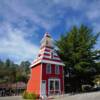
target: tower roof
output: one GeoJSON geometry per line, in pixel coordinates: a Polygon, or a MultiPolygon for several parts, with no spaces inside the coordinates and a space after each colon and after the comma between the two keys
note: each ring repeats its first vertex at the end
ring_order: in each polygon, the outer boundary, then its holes
{"type": "Polygon", "coordinates": [[[47,31],[44,35],[44,37],[51,37],[49,33],[47,31]]]}
{"type": "Polygon", "coordinates": [[[50,34],[46,32],[44,35],[44,36],[41,42],[41,46],[37,59],[34,60],[31,66],[32,67],[33,67],[38,64],[41,63],[47,63],[54,64],[63,65],[64,67],[64,65],[60,58],[57,54],[55,50],[54,49],[53,40],[50,35],[50,34]]]}
{"type": "Polygon", "coordinates": [[[46,47],[46,46],[51,48],[55,47],[53,45],[53,40],[50,35],[50,34],[46,32],[44,35],[44,36],[41,41],[41,48],[46,47]]]}

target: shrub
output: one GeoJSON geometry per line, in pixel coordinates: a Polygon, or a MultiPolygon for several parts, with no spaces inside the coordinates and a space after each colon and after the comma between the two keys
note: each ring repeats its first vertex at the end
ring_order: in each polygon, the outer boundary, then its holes
{"type": "Polygon", "coordinates": [[[82,85],[82,92],[90,92],[91,90],[91,86],[89,85],[82,85]]]}
{"type": "Polygon", "coordinates": [[[36,100],[38,96],[37,95],[33,93],[29,93],[25,91],[24,91],[23,95],[23,99],[27,99],[36,100]]]}

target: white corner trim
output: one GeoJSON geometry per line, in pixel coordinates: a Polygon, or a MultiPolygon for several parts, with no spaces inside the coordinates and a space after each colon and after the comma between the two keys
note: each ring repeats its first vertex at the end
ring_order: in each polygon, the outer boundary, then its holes
{"type": "Polygon", "coordinates": [[[37,61],[37,62],[30,65],[30,69],[31,68],[37,64],[41,62],[41,60],[37,61]]]}
{"type": "Polygon", "coordinates": [[[42,63],[41,65],[41,73],[40,84],[40,96],[43,96],[41,95],[42,89],[41,90],[42,85],[41,87],[42,83],[42,63]]]}

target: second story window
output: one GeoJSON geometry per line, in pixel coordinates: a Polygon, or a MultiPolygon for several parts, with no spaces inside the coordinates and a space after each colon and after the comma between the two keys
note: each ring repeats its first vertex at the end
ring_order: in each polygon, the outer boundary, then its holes
{"type": "Polygon", "coordinates": [[[60,73],[59,66],[60,65],[55,65],[55,74],[59,74],[60,73]]]}
{"type": "Polygon", "coordinates": [[[46,72],[47,74],[51,74],[51,64],[47,64],[46,67],[46,72]]]}

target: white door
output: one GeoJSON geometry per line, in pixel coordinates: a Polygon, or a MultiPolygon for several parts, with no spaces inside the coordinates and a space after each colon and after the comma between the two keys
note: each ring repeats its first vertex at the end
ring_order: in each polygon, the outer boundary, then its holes
{"type": "Polygon", "coordinates": [[[46,81],[44,80],[42,80],[41,89],[41,95],[42,97],[46,97],[46,81]]]}

